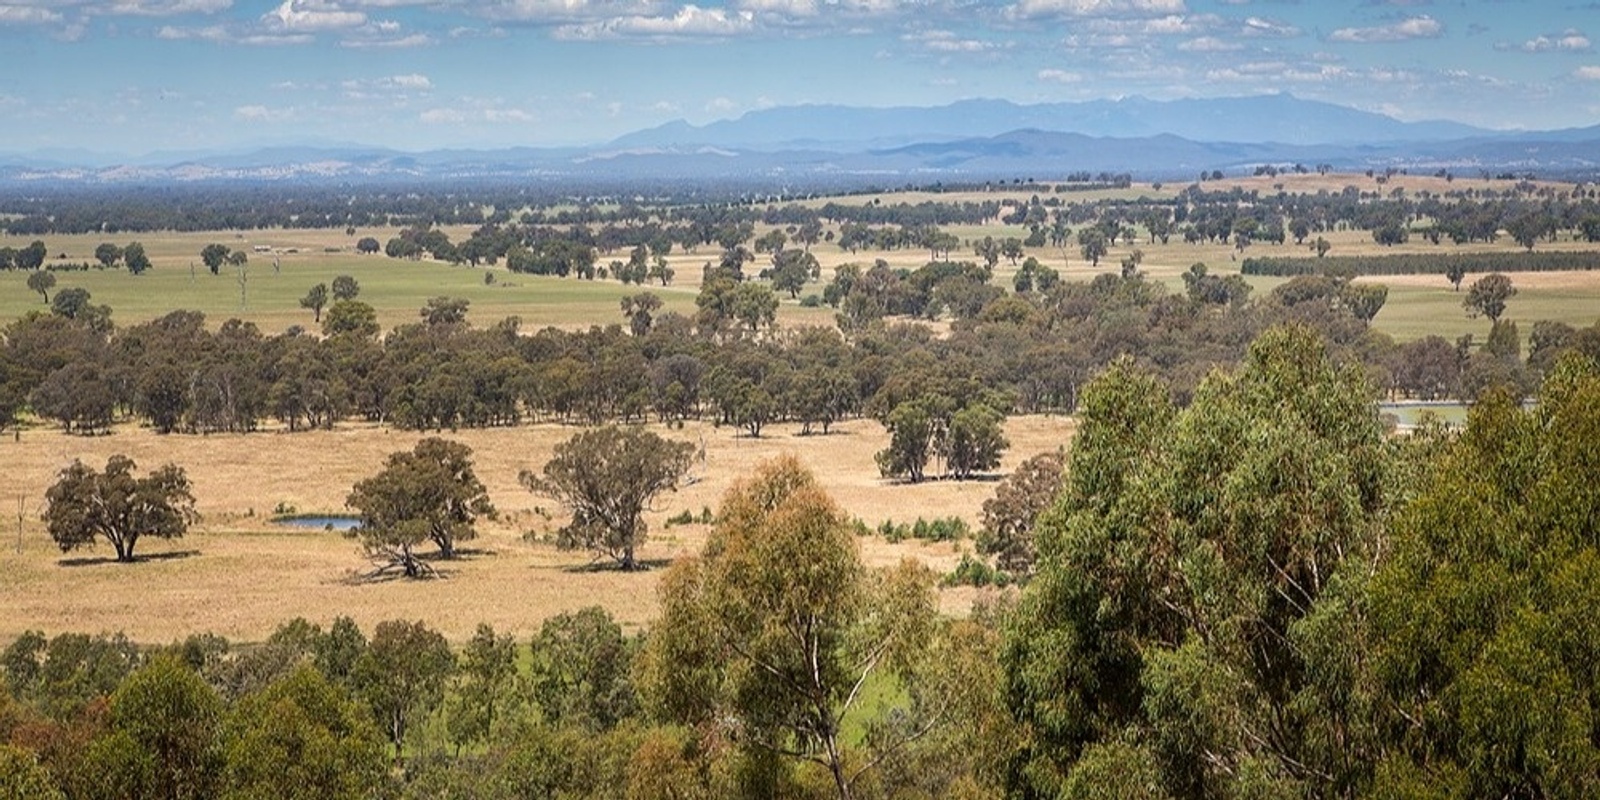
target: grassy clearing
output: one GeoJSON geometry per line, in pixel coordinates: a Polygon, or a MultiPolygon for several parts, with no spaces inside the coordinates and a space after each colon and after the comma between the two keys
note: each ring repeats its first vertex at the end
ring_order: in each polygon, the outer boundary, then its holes
{"type": "MultiPolygon", "coordinates": [[[[0,441],[6,515],[0,558],[9,613],[0,617],[0,642],[29,630],[125,631],[138,641],[164,642],[201,630],[247,641],[261,639],[282,621],[298,615],[325,624],[335,615],[349,615],[367,629],[385,619],[422,619],[459,643],[482,621],[524,640],[549,616],[598,603],[634,630],[655,616],[655,587],[662,570],[633,574],[588,569],[590,558],[536,539],[561,523],[550,501],[532,496],[515,483],[518,470],[539,467],[576,428],[547,425],[448,434],[474,448],[477,471],[502,515],[466,546],[473,554],[444,568],[446,580],[361,584],[351,580],[368,567],[354,542],[335,533],[276,525],[269,521],[274,507],[292,507],[299,512],[339,512],[352,483],[377,471],[388,453],[412,447],[422,434],[353,424],[331,431],[213,436],[161,436],[126,425],[107,437],[68,437],[54,430],[33,429],[0,441]],[[108,547],[63,555],[50,541],[39,518],[44,492],[58,470],[78,457],[99,468],[111,453],[126,453],[145,470],[170,460],[187,468],[204,519],[184,540],[140,542],[139,552],[151,560],[133,565],[113,564],[108,547]],[[19,553],[15,511],[24,502],[19,553]]],[[[845,511],[870,523],[927,516],[960,516],[976,527],[981,504],[993,491],[992,481],[895,485],[879,478],[871,456],[887,442],[882,428],[872,421],[843,422],[828,436],[798,437],[796,428],[780,425],[758,441],[702,424],[660,433],[704,445],[706,460],[695,468],[695,483],[660,499],[649,519],[651,540],[640,555],[655,564],[698,551],[708,530],[703,524],[664,526],[667,516],[716,506],[732,482],[779,453],[793,453],[809,466],[845,511]]],[[[1006,424],[1013,447],[1001,469],[1008,471],[1033,454],[1068,444],[1074,423],[1062,417],[1022,417],[1006,424]]],[[[865,560],[881,567],[912,556],[942,574],[953,568],[971,542],[929,544],[861,538],[865,560]]],[[[941,593],[942,608],[964,614],[977,590],[953,589],[941,593]]]]}

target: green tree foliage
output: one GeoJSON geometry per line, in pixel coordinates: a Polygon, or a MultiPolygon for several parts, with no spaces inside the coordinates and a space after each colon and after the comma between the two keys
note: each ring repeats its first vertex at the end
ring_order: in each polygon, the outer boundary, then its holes
{"type": "Polygon", "coordinates": [[[123,261],[130,274],[141,275],[150,269],[152,265],[142,244],[138,242],[131,242],[122,252],[123,261]]]}
{"type": "Polygon", "coordinates": [[[205,246],[200,253],[202,261],[207,268],[214,275],[218,274],[222,265],[226,262],[231,250],[228,246],[217,243],[212,243],[205,246]]]}
{"type": "Polygon", "coordinates": [[[49,773],[30,752],[8,745],[0,744],[0,796],[17,800],[64,800],[65,796],[52,781],[49,773]]]}
{"type": "Polygon", "coordinates": [[[644,676],[655,711],[664,717],[687,725],[726,719],[740,748],[758,758],[789,758],[822,765],[839,798],[852,798],[854,785],[873,764],[862,765],[850,755],[842,732],[845,717],[861,712],[864,682],[881,672],[905,674],[929,637],[933,611],[929,574],[910,564],[885,572],[870,571],[862,564],[848,519],[816,485],[814,477],[791,457],[768,463],[727,493],[702,559],[677,562],[661,587],[662,616],[646,645],[644,676]]]}
{"type": "Polygon", "coordinates": [[[1093,267],[1098,267],[1099,260],[1107,255],[1109,247],[1108,239],[1104,232],[1098,228],[1085,228],[1078,233],[1078,238],[1082,255],[1085,259],[1091,261],[1093,267]]]}
{"type": "Polygon", "coordinates": [[[413,550],[424,542],[433,541],[444,558],[455,558],[457,543],[475,538],[474,523],[479,516],[492,516],[495,512],[484,487],[473,471],[470,448],[463,444],[431,436],[418,442],[412,451],[391,453],[382,472],[356,484],[345,502],[360,513],[360,523],[352,532],[379,565],[374,576],[399,568],[410,579],[434,573],[432,567],[421,561],[413,550]]]}
{"type": "Polygon", "coordinates": [[[1324,344],[1305,328],[1274,329],[1256,341],[1237,373],[1215,375],[1202,384],[1187,410],[1174,412],[1163,387],[1122,362],[1085,391],[1082,427],[1070,457],[1063,497],[1038,525],[1039,569],[1013,619],[1003,657],[1013,713],[1028,736],[1011,789],[1050,797],[1083,781],[1094,747],[1130,740],[1150,749],[1137,758],[1160,765],[1162,784],[1173,796],[1247,795],[1282,796],[1312,787],[1340,794],[1360,785],[1377,754],[1371,693],[1357,681],[1362,651],[1350,645],[1360,627],[1359,600],[1372,565],[1382,554],[1385,515],[1391,504],[1391,452],[1360,371],[1332,360],[1324,344]]]}
{"type": "Polygon", "coordinates": [[[376,311],[371,305],[357,300],[335,301],[328,310],[328,317],[322,324],[324,334],[331,337],[345,335],[371,339],[379,333],[376,311]]]}
{"type": "Polygon", "coordinates": [[[285,798],[295,800],[358,800],[379,796],[387,783],[384,742],[370,715],[312,666],[302,663],[260,690],[241,699],[227,717],[221,741],[226,763],[222,779],[223,797],[245,799],[285,798]]]}
{"type": "Polygon", "coordinates": [[[50,536],[64,552],[92,544],[101,537],[112,545],[120,562],[133,562],[135,545],[140,538],[146,536],[168,539],[181,537],[198,516],[195,512],[190,483],[182,468],[168,463],[144,478],[134,477],[135,462],[125,456],[115,454],[108,461],[104,472],[98,472],[79,461],[60,471],[57,482],[47,490],[45,518],[50,536]]]}
{"type": "Polygon", "coordinates": [[[514,642],[509,635],[498,635],[489,624],[480,623],[473,637],[462,650],[452,692],[447,702],[447,716],[450,739],[458,748],[489,741],[506,725],[505,721],[515,710],[523,693],[518,672],[514,642]]]}
{"type": "Polygon", "coordinates": [[[580,433],[555,448],[554,455],[539,474],[524,469],[518,479],[529,491],[559,500],[571,513],[571,520],[558,531],[558,545],[565,548],[588,549],[613,560],[625,571],[639,568],[634,552],[645,541],[646,529],[643,514],[656,494],[674,489],[691,467],[695,449],[691,443],[673,442],[639,428],[609,426],[580,433]]]}
{"type": "Polygon", "coordinates": [[[111,268],[124,257],[124,252],[122,248],[112,243],[102,243],[96,247],[94,255],[97,260],[104,268],[111,268]]]}
{"type": "Polygon", "coordinates": [[[546,724],[579,727],[597,731],[610,729],[636,713],[638,703],[630,676],[634,645],[624,635],[621,627],[603,608],[592,606],[577,611],[560,614],[545,621],[531,643],[532,664],[530,681],[531,695],[546,724]]]}
{"type": "Polygon", "coordinates": [[[347,275],[339,275],[332,280],[331,289],[332,298],[336,301],[344,301],[353,300],[359,295],[360,289],[359,283],[354,277],[347,275]]]}
{"type": "Polygon", "coordinates": [[[351,678],[357,693],[370,708],[381,730],[393,747],[394,757],[397,762],[401,759],[402,749],[412,725],[440,707],[443,702],[445,689],[455,668],[455,658],[443,635],[429,628],[422,622],[387,621],[378,624],[368,647],[355,664],[351,678]]]}
{"type": "Polygon", "coordinates": [[[218,741],[223,709],[220,697],[197,673],[169,657],[159,657],[124,679],[111,699],[108,748],[130,748],[115,760],[136,769],[119,782],[133,790],[128,796],[199,799],[213,797],[221,764],[218,741]]]}
{"type": "Polygon", "coordinates": [[[1600,375],[1591,359],[1568,353],[1547,377],[1536,409],[1522,409],[1515,395],[1491,391],[1472,409],[1465,432],[1443,445],[1441,456],[1423,475],[1417,497],[1395,520],[1391,557],[1371,583],[1371,613],[1377,676],[1395,740],[1377,774],[1375,792],[1394,795],[1410,785],[1454,786],[1456,796],[1588,797],[1600,792],[1600,747],[1593,735],[1600,725],[1600,633],[1593,610],[1600,601],[1600,501],[1593,475],[1600,448],[1600,375]]]}
{"type": "Polygon", "coordinates": [[[1036,557],[1034,527],[1041,514],[1053,504],[1062,487],[1064,457],[1059,451],[1039,454],[1028,459],[997,485],[993,496],[985,501],[982,507],[982,527],[977,542],[979,552],[995,556],[999,567],[1016,576],[1025,577],[1032,573],[1036,557]]]}
{"type": "Polygon", "coordinates": [[[328,303],[329,293],[327,283],[318,283],[313,286],[304,297],[298,301],[301,308],[313,310],[314,314],[314,322],[320,324],[322,310],[328,303]]]}
{"type": "Polygon", "coordinates": [[[1463,301],[1463,306],[1470,316],[1476,317],[1481,315],[1489,318],[1492,322],[1497,321],[1504,312],[1508,300],[1516,294],[1516,290],[1510,278],[1499,272],[1484,276],[1472,285],[1463,301]]]}
{"type": "Polygon", "coordinates": [[[43,304],[50,305],[49,291],[57,285],[57,279],[53,272],[41,270],[35,270],[29,274],[26,280],[27,288],[31,291],[41,294],[43,304]]]}

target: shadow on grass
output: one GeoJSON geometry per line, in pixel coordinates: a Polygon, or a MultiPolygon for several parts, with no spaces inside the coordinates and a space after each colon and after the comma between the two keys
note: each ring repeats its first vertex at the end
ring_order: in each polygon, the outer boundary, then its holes
{"type": "MultiPolygon", "coordinates": [[[[562,572],[572,574],[601,573],[611,572],[627,574],[615,561],[610,559],[593,561],[586,564],[561,567],[562,572]]],[[[663,558],[637,559],[633,572],[645,572],[665,568],[671,564],[672,559],[663,558]]]]}
{"type": "Polygon", "coordinates": [[[85,557],[64,558],[57,561],[58,565],[65,567],[82,567],[106,564],[157,562],[184,559],[200,555],[200,550],[184,550],[150,555],[136,555],[131,562],[120,562],[113,556],[85,557]]]}

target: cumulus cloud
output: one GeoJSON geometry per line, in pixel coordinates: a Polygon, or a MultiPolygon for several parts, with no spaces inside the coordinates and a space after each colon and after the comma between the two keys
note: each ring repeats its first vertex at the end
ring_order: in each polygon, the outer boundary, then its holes
{"type": "Polygon", "coordinates": [[[262,22],[277,30],[299,33],[310,33],[355,28],[367,23],[367,15],[361,11],[347,10],[325,0],[285,0],[282,4],[261,17],[262,22]]]}
{"type": "Polygon", "coordinates": [[[1388,25],[1358,28],[1354,27],[1337,29],[1327,37],[1332,41],[1355,43],[1373,43],[1394,42],[1426,38],[1437,38],[1444,33],[1444,25],[1430,16],[1424,15],[1404,19],[1388,25]]]}
{"type": "Polygon", "coordinates": [[[1559,34],[1542,35],[1521,44],[1520,49],[1526,52],[1537,53],[1558,51],[1563,52],[1588,52],[1592,47],[1592,43],[1586,36],[1576,29],[1569,29],[1559,34]]]}
{"type": "Polygon", "coordinates": [[[612,39],[649,39],[722,38],[749,32],[755,28],[754,13],[747,11],[730,12],[722,8],[702,8],[691,4],[684,6],[671,16],[629,16],[561,26],[553,31],[555,38],[582,41],[612,39]]]}
{"type": "Polygon", "coordinates": [[[951,31],[934,30],[902,35],[902,41],[918,45],[931,51],[941,53],[979,53],[991,51],[1000,47],[998,43],[974,39],[961,38],[951,31]]]}
{"type": "Polygon", "coordinates": [[[1581,80],[1600,81],[1600,65],[1589,65],[1580,67],[1573,71],[1573,76],[1581,80]]]}
{"type": "Polygon", "coordinates": [[[1020,0],[1010,11],[1015,16],[1025,18],[1052,17],[1092,18],[1101,17],[1156,16],[1183,14],[1188,10],[1184,0],[1020,0]]]}
{"type": "Polygon", "coordinates": [[[1065,70],[1051,68],[1039,70],[1036,74],[1036,78],[1042,82],[1068,84],[1080,83],[1084,79],[1081,74],[1065,70]]]}
{"type": "Polygon", "coordinates": [[[1299,36],[1301,32],[1297,27],[1289,23],[1270,18],[1251,16],[1244,20],[1241,31],[1244,35],[1254,37],[1283,38],[1291,38],[1299,36]]]}
{"type": "Polygon", "coordinates": [[[0,25],[11,24],[44,24],[58,22],[63,18],[59,13],[49,9],[30,6],[6,5],[0,5],[0,25]]]}
{"type": "Polygon", "coordinates": [[[153,16],[168,16],[193,13],[210,14],[224,11],[232,7],[232,0],[114,0],[99,10],[103,13],[114,15],[153,16]]]}
{"type": "Polygon", "coordinates": [[[472,6],[473,13],[492,19],[510,22],[543,23],[557,23],[587,20],[635,17],[651,17],[660,14],[662,6],[657,0],[498,0],[472,6]]]}
{"type": "Polygon", "coordinates": [[[234,108],[233,116],[237,119],[254,122],[277,122],[291,118],[294,114],[293,109],[276,109],[261,105],[245,105],[234,108]]]}
{"type": "Polygon", "coordinates": [[[1185,52],[1208,53],[1235,52],[1243,49],[1243,45],[1214,37],[1204,36],[1182,42],[1177,45],[1178,49],[1185,52]]]}

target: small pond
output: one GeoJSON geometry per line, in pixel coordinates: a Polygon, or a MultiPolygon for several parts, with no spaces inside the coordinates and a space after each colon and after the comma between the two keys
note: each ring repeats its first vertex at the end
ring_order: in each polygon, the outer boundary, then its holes
{"type": "Polygon", "coordinates": [[[276,517],[273,521],[277,524],[298,528],[345,531],[356,527],[359,523],[359,518],[345,515],[293,515],[276,517]]]}

